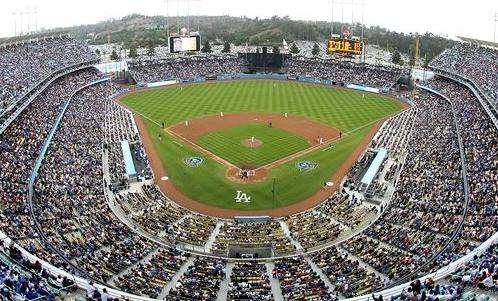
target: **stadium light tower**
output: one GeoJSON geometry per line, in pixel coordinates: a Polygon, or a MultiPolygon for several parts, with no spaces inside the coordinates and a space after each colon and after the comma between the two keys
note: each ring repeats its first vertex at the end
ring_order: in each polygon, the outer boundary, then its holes
{"type": "Polygon", "coordinates": [[[13,19],[14,23],[14,36],[17,36],[17,17],[16,19],[17,14],[16,12],[12,12],[13,19]]]}
{"type": "Polygon", "coordinates": [[[494,18],[494,38],[493,42],[496,43],[496,31],[498,19],[498,13],[495,13],[494,18]]]}
{"type": "Polygon", "coordinates": [[[168,45],[168,50],[169,48],[169,42],[170,32],[169,15],[169,0],[163,0],[164,2],[165,7],[166,25],[166,29],[168,45]]]}
{"type": "Polygon", "coordinates": [[[31,30],[31,12],[28,5],[27,7],[26,5],[26,9],[25,13],[27,17],[27,34],[30,34],[31,30]]]}
{"type": "Polygon", "coordinates": [[[350,32],[351,30],[351,35],[354,35],[354,0],[351,0],[351,25],[350,32]]]}
{"type": "Polygon", "coordinates": [[[38,6],[34,6],[33,10],[34,16],[34,31],[37,32],[38,32],[38,6]]]}
{"type": "Polygon", "coordinates": [[[330,37],[333,37],[334,31],[334,0],[331,0],[331,27],[330,31],[331,29],[330,37]]]}

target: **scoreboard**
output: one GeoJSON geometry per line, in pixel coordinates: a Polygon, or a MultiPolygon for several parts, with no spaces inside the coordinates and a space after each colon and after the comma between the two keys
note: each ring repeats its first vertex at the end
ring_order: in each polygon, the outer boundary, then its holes
{"type": "Polygon", "coordinates": [[[339,38],[332,38],[328,41],[327,50],[328,54],[332,54],[337,53],[349,55],[361,55],[363,50],[363,45],[361,41],[357,39],[339,38]]]}
{"type": "Polygon", "coordinates": [[[170,36],[169,39],[170,53],[192,52],[196,52],[200,51],[201,45],[200,36],[196,35],[192,35],[188,36],[170,36]]]}

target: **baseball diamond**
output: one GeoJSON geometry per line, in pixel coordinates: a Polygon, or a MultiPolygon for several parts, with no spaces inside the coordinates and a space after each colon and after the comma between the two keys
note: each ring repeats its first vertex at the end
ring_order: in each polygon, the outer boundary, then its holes
{"type": "Polygon", "coordinates": [[[332,192],[335,187],[324,187],[325,181],[339,182],[356,159],[363,151],[381,120],[402,110],[404,106],[398,101],[379,95],[358,93],[354,91],[312,84],[269,80],[242,80],[223,82],[182,85],[135,92],[120,99],[121,103],[134,111],[142,136],[146,136],[145,145],[156,174],[169,176],[170,181],[157,183],[165,193],[174,200],[191,209],[219,216],[248,215],[264,213],[278,216],[312,206],[332,192]],[[194,169],[188,168],[180,161],[187,156],[206,156],[205,163],[194,169]],[[253,149],[245,147],[241,142],[254,136],[261,140],[263,145],[253,149]],[[295,168],[297,160],[316,161],[316,168],[305,170],[295,168]],[[234,196],[241,189],[251,197],[251,203],[233,202],[234,196]],[[254,170],[254,176],[240,178],[240,168],[254,170]]]}
{"type": "Polygon", "coordinates": [[[491,4],[444,0],[408,6],[383,4],[379,1],[210,1],[205,9],[196,1],[175,1],[172,15],[170,1],[133,1],[67,2],[2,1],[0,27],[0,300],[179,301],[498,301],[498,44],[489,41],[490,27],[474,26],[477,36],[465,38],[457,32],[468,24],[490,21],[491,4]],[[368,20],[382,20],[393,28],[362,24],[365,12],[368,20]],[[90,25],[95,18],[111,18],[90,25]],[[227,15],[210,16],[216,10],[227,15]],[[459,12],[470,12],[461,20],[459,12]]]}

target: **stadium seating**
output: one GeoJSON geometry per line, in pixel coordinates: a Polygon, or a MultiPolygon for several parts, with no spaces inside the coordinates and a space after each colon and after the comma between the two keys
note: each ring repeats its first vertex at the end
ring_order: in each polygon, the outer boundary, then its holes
{"type": "Polygon", "coordinates": [[[230,288],[227,300],[273,300],[270,282],[267,274],[267,270],[264,264],[256,262],[242,262],[236,264],[232,269],[230,288]]]}
{"type": "Polygon", "coordinates": [[[454,74],[463,76],[472,81],[498,106],[498,81],[495,79],[498,72],[498,51],[495,49],[483,47],[473,44],[468,44],[462,43],[456,45],[452,48],[448,49],[443,52],[431,62],[431,66],[454,74]]]}
{"type": "Polygon", "coordinates": [[[191,80],[201,76],[215,76],[219,74],[227,74],[240,73],[245,70],[244,61],[233,57],[225,57],[220,57],[197,58],[189,59],[181,58],[173,59],[169,59],[158,61],[149,61],[139,62],[130,66],[130,72],[137,83],[147,83],[158,82],[172,79],[191,80]]]}
{"type": "Polygon", "coordinates": [[[29,41],[23,41],[2,45],[0,45],[0,115],[13,104],[19,100],[29,89],[33,88],[41,81],[55,72],[72,66],[86,62],[96,61],[96,55],[84,44],[65,35],[63,36],[42,36],[29,41]]]}
{"type": "MultiPolygon", "coordinates": [[[[110,98],[123,91],[102,80],[105,76],[92,68],[83,68],[55,78],[0,135],[0,230],[22,247],[41,260],[75,275],[136,295],[173,300],[214,300],[224,294],[228,300],[272,300],[278,292],[287,300],[333,300],[364,295],[435,271],[466,255],[498,230],[498,132],[473,93],[467,87],[439,76],[425,84],[448,98],[420,90],[415,106],[388,120],[371,143],[369,151],[351,168],[343,186],[314,208],[281,219],[244,223],[202,215],[183,208],[169,200],[151,180],[152,173],[131,113],[110,98]],[[387,148],[393,161],[386,169],[383,179],[377,178],[373,185],[374,199],[387,198],[386,206],[376,206],[372,201],[356,198],[359,177],[373,157],[372,149],[387,148]],[[143,181],[132,186],[111,184],[127,182],[120,145],[124,139],[132,144],[134,158],[143,163],[143,181]],[[230,246],[258,247],[271,246],[276,258],[254,259],[226,258],[230,246]],[[28,186],[38,157],[49,137],[51,142],[40,165],[31,196],[28,186]],[[392,186],[392,196],[385,193],[385,182],[392,186]],[[142,236],[143,231],[157,240],[142,236]],[[58,122],[53,137],[49,134],[58,122]]],[[[0,48],[1,101],[4,108],[15,102],[42,79],[63,68],[93,60],[94,56],[84,44],[64,36],[0,48]]],[[[469,288],[478,293],[497,292],[496,243],[486,252],[474,258],[440,283],[412,281],[395,300],[405,300],[420,296],[448,298],[472,298],[469,288]]],[[[13,246],[0,254],[0,269],[3,297],[10,299],[35,299],[41,296],[50,300],[63,296],[62,286],[71,286],[73,281],[58,277],[18,254],[13,246]]],[[[244,64],[238,58],[208,56],[136,63],[130,70],[136,81],[142,83],[177,78],[190,80],[200,76],[242,72],[244,64]]],[[[310,76],[383,88],[391,86],[402,73],[398,69],[340,64],[309,59],[292,59],[287,62],[291,76],[310,76]]],[[[492,99],[496,99],[496,51],[459,45],[438,56],[432,64],[472,79],[492,99]],[[476,67],[490,63],[491,74],[476,67]]]]}
{"type": "Polygon", "coordinates": [[[363,65],[361,66],[353,64],[341,63],[330,61],[302,58],[286,60],[289,75],[293,77],[308,77],[328,79],[336,83],[351,84],[358,84],[380,88],[388,88],[393,85],[402,74],[402,70],[391,67],[384,67],[363,65]]]}

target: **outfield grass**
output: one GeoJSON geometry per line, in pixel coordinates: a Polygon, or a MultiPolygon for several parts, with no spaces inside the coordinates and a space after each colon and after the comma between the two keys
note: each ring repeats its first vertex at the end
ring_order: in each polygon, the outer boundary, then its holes
{"type": "Polygon", "coordinates": [[[317,121],[334,126],[344,132],[352,130],[400,110],[400,103],[386,97],[368,93],[362,99],[362,93],[346,89],[334,88],[327,86],[296,82],[259,80],[243,80],[239,81],[217,82],[187,85],[182,88],[178,86],[148,90],[128,95],[122,100],[127,106],[160,124],[164,122],[167,127],[195,117],[214,115],[224,112],[228,113],[251,112],[287,113],[311,118],[317,121]]]}
{"type": "Polygon", "coordinates": [[[209,133],[198,138],[196,143],[207,150],[237,166],[242,167],[257,167],[265,165],[309,147],[309,143],[303,138],[295,135],[284,130],[273,127],[271,129],[268,125],[259,123],[240,125],[209,133]],[[249,139],[253,136],[261,141],[262,145],[255,148],[251,148],[243,145],[242,140],[249,139]]]}
{"type": "MultiPolygon", "coordinates": [[[[242,81],[218,82],[183,86],[183,90],[178,86],[147,90],[125,96],[121,101],[143,117],[154,144],[173,184],[186,195],[200,202],[220,207],[246,210],[267,209],[272,208],[272,185],[275,180],[276,206],[278,207],[298,202],[309,197],[323,187],[323,183],[337,170],[370,130],[374,122],[382,118],[400,111],[402,107],[400,103],[379,95],[359,93],[355,91],[305,83],[258,80],[244,80],[242,81]],[[334,147],[327,150],[320,149],[271,170],[267,180],[263,182],[252,184],[238,184],[227,180],[225,167],[165,133],[158,124],[164,123],[168,126],[196,117],[218,114],[222,111],[227,113],[252,112],[286,113],[311,118],[339,129],[345,134],[342,139],[334,143],[334,147]],[[186,156],[201,156],[205,158],[204,164],[196,168],[187,167],[183,161],[186,156]],[[309,159],[319,165],[316,169],[309,171],[300,171],[295,166],[296,162],[309,159]],[[251,203],[236,203],[234,199],[237,190],[242,190],[252,197],[251,203]]],[[[239,141],[232,145],[220,144],[220,148],[227,152],[232,152],[232,147],[241,146],[239,141]]],[[[237,151],[230,155],[237,159],[237,151]]]]}

